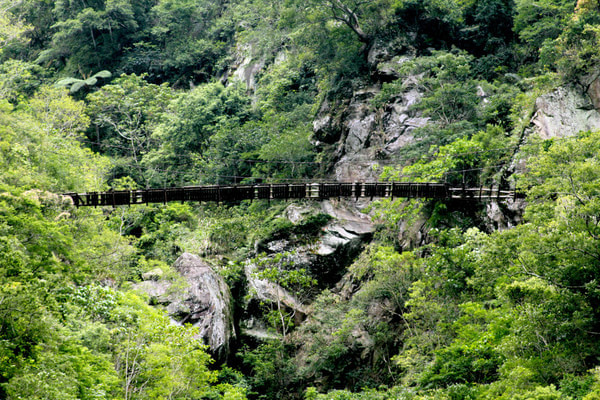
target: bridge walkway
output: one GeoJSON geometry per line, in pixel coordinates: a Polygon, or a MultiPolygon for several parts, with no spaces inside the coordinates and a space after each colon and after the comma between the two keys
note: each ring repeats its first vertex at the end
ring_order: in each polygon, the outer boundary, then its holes
{"type": "Polygon", "coordinates": [[[522,197],[518,192],[491,187],[468,188],[464,187],[452,187],[443,183],[401,182],[355,182],[349,183],[338,182],[334,183],[276,184],[191,186],[176,188],[148,189],[77,193],[65,193],[70,196],[76,206],[114,206],[159,203],[178,201],[183,202],[238,202],[244,200],[304,199],[323,200],[333,198],[399,198],[452,199],[464,201],[480,201],[501,200],[522,197]]]}

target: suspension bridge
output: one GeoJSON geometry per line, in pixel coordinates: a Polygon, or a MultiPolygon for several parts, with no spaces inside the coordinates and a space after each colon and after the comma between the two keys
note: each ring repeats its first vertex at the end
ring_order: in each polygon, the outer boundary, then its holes
{"type": "Polygon", "coordinates": [[[183,202],[208,202],[233,203],[245,200],[277,200],[300,199],[325,200],[333,198],[371,198],[442,199],[466,201],[497,201],[522,198],[523,194],[512,190],[502,190],[498,187],[454,187],[448,184],[440,183],[405,182],[354,182],[350,183],[336,182],[332,183],[277,184],[188,186],[176,188],[126,190],[114,190],[99,192],[75,193],[64,193],[72,198],[75,206],[110,206],[137,205],[154,203],[183,202]]]}

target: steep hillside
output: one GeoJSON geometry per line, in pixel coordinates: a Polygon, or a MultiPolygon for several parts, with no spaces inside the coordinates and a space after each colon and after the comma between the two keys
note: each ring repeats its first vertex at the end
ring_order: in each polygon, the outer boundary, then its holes
{"type": "Polygon", "coordinates": [[[600,397],[600,244],[600,6],[597,0],[329,0],[325,1],[205,0],[0,0],[0,399],[595,399],[600,397]],[[243,201],[234,204],[186,203],[109,208],[75,208],[64,192],[222,184],[319,182],[326,181],[444,182],[457,187],[495,187],[524,194],[502,201],[359,199],[243,201]]]}

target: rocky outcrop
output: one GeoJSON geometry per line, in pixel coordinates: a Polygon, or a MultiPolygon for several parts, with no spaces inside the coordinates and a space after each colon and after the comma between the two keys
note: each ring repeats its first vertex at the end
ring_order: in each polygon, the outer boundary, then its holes
{"type": "MultiPolygon", "coordinates": [[[[414,142],[413,130],[425,125],[429,119],[420,116],[418,112],[414,111],[412,106],[420,100],[421,94],[417,87],[418,77],[410,76],[403,83],[403,91],[381,110],[377,110],[371,103],[372,99],[381,92],[380,84],[359,86],[353,89],[348,100],[334,104],[330,101],[323,102],[318,118],[312,123],[316,140],[338,147],[334,151],[335,164],[334,169],[335,179],[339,181],[375,181],[379,175],[376,166],[383,165],[401,152],[403,147],[414,142]]],[[[396,68],[410,57],[396,58],[392,67],[389,62],[381,64],[386,75],[393,76],[396,68]]]]}
{"type": "Polygon", "coordinates": [[[486,204],[487,226],[488,231],[497,231],[509,229],[521,223],[523,219],[523,213],[525,209],[526,203],[524,199],[515,199],[513,200],[509,199],[502,202],[492,201],[486,204]]]}
{"type": "Polygon", "coordinates": [[[592,80],[588,87],[587,92],[588,95],[595,109],[596,110],[600,112],[600,78],[595,78],[597,79],[592,80]]]}
{"type": "Polygon", "coordinates": [[[279,334],[271,328],[269,328],[269,324],[264,317],[264,305],[271,305],[273,310],[279,310],[287,318],[292,318],[296,326],[300,324],[306,317],[307,311],[305,304],[295,295],[278,284],[261,277],[259,268],[254,262],[247,262],[245,266],[245,274],[247,285],[247,293],[245,309],[247,313],[240,323],[241,334],[246,337],[249,337],[258,342],[271,339],[279,338],[279,334]]]}
{"type": "Polygon", "coordinates": [[[260,60],[256,61],[251,57],[246,57],[241,61],[239,66],[233,71],[232,75],[240,81],[245,83],[247,89],[252,91],[256,90],[256,77],[258,73],[262,71],[265,66],[264,60],[260,60]]]}
{"type": "Polygon", "coordinates": [[[137,285],[138,289],[148,294],[153,302],[165,305],[168,312],[175,322],[182,324],[188,322],[199,329],[198,336],[210,347],[210,351],[217,360],[225,360],[229,354],[229,350],[232,339],[236,336],[233,319],[232,301],[230,291],[222,277],[215,273],[211,267],[198,256],[189,253],[185,253],[176,260],[173,266],[184,280],[185,284],[183,288],[178,288],[176,283],[161,279],[162,275],[153,270],[143,276],[149,279],[137,285]]]}
{"type": "MultiPolygon", "coordinates": [[[[559,87],[548,93],[536,98],[535,108],[530,127],[525,131],[527,135],[539,135],[542,139],[561,138],[573,136],[580,132],[600,129],[600,109],[595,105],[597,101],[600,105],[600,82],[596,85],[594,80],[588,87],[587,92],[574,86],[565,86],[559,87]]],[[[515,226],[522,222],[522,217],[526,204],[524,199],[509,200],[500,203],[492,201],[486,205],[487,229],[491,231],[507,229],[515,226]]],[[[523,172],[526,167],[526,161],[517,157],[509,169],[513,172],[523,172]]]]}
{"type": "MultiPolygon", "coordinates": [[[[369,216],[357,211],[364,204],[334,199],[321,202],[319,212],[329,215],[333,218],[321,228],[318,236],[306,244],[297,244],[292,241],[285,244],[284,249],[274,248],[273,253],[284,251],[293,251],[296,265],[307,270],[314,276],[319,277],[319,287],[323,289],[334,287],[345,272],[346,268],[362,250],[364,243],[369,241],[374,231],[374,225],[369,216]]],[[[308,209],[300,212],[295,206],[291,212],[289,206],[285,214],[289,218],[289,214],[308,214],[316,211],[308,209]]],[[[279,243],[279,247],[283,244],[279,243]]]]}
{"type": "Polygon", "coordinates": [[[325,214],[333,217],[318,230],[314,237],[302,237],[298,235],[274,238],[260,243],[260,249],[263,259],[260,263],[248,262],[245,267],[248,297],[246,307],[247,313],[240,324],[243,334],[258,340],[272,337],[273,333],[268,330],[261,314],[260,304],[270,304],[286,310],[287,315],[293,315],[297,327],[307,315],[310,298],[305,292],[303,299],[296,293],[289,291],[277,284],[261,277],[259,273],[263,266],[257,264],[269,264],[269,259],[286,252],[286,268],[305,269],[310,276],[318,279],[316,292],[326,288],[334,289],[349,265],[361,251],[365,242],[370,239],[375,228],[369,217],[357,211],[356,207],[344,201],[329,200],[321,203],[319,208],[291,204],[281,215],[294,224],[300,225],[311,216],[325,214]]]}
{"type": "MultiPolygon", "coordinates": [[[[257,87],[257,76],[266,68],[267,63],[264,57],[257,57],[252,45],[247,45],[245,46],[239,46],[236,50],[235,55],[235,59],[228,69],[220,78],[221,82],[226,85],[229,81],[229,78],[233,77],[236,80],[245,84],[247,90],[251,92],[255,91],[257,87]]],[[[279,62],[283,60],[284,56],[282,55],[278,55],[274,62],[279,62]]]]}
{"type": "Polygon", "coordinates": [[[325,226],[322,230],[322,235],[317,243],[318,245],[317,254],[321,256],[331,256],[345,247],[352,252],[359,250],[361,245],[371,236],[374,230],[374,224],[368,216],[356,212],[354,207],[348,207],[343,203],[330,200],[321,203],[322,211],[333,217],[332,221],[325,226]]]}
{"type": "Polygon", "coordinates": [[[252,263],[246,263],[245,270],[246,277],[248,284],[248,290],[252,297],[260,301],[272,303],[279,303],[297,313],[300,318],[306,314],[306,309],[303,303],[291,293],[277,284],[257,276],[257,266],[252,263]]]}
{"type": "Polygon", "coordinates": [[[538,98],[535,105],[536,109],[532,122],[535,131],[544,139],[573,136],[581,131],[596,130],[600,129],[600,113],[594,106],[588,95],[584,94],[572,87],[559,87],[553,91],[538,98]]]}

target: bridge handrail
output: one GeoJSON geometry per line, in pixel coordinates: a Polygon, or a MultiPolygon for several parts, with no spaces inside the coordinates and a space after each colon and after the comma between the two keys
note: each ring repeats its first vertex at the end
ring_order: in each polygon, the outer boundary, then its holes
{"type": "Polygon", "coordinates": [[[523,197],[513,190],[502,190],[497,187],[452,187],[448,184],[436,182],[331,182],[329,183],[278,184],[186,186],[177,188],[160,188],[78,193],[74,192],[64,194],[71,197],[75,206],[113,206],[158,203],[165,203],[174,201],[187,202],[237,202],[246,200],[309,199],[323,200],[333,198],[405,198],[482,200],[496,200],[523,197]]]}

